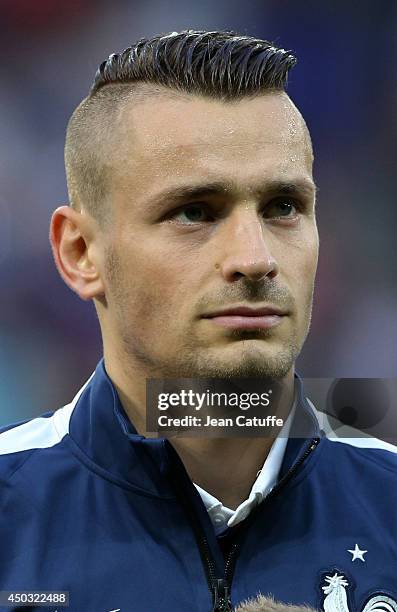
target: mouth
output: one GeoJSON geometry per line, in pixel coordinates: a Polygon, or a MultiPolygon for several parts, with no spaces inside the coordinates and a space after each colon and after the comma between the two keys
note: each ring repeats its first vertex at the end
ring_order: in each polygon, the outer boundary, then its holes
{"type": "Polygon", "coordinates": [[[217,311],[204,315],[203,318],[210,320],[216,325],[226,328],[241,329],[268,329],[279,325],[288,314],[277,307],[270,306],[266,306],[258,308],[254,308],[245,306],[237,306],[217,311]]]}

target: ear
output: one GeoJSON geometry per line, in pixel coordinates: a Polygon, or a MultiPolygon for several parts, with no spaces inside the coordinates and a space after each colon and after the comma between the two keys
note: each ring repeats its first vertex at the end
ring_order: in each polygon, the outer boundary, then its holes
{"type": "Polygon", "coordinates": [[[104,295],[104,288],[99,269],[99,255],[94,238],[99,234],[98,226],[93,218],[86,213],[77,211],[69,206],[65,205],[56,209],[52,215],[50,227],[50,241],[56,266],[65,283],[84,300],[87,300],[104,295]]]}

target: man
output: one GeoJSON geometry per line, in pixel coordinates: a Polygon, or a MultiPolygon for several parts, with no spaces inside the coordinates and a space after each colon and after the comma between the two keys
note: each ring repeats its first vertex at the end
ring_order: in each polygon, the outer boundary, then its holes
{"type": "Polygon", "coordinates": [[[339,444],[324,438],[293,366],[309,330],[318,252],[312,146],[305,121],[284,90],[294,56],[264,41],[232,33],[188,31],[141,41],[101,64],[89,96],[76,109],[68,125],[65,155],[70,204],[54,211],[50,234],[56,264],[64,281],[84,300],[93,300],[102,332],[104,357],[91,378],[68,406],[22,424],[11,425],[0,437],[2,563],[0,577],[1,590],[69,591],[71,611],[225,611],[261,591],[283,602],[311,605],[327,611],[360,610],[376,596],[396,610],[397,584],[395,448],[378,442],[339,444]],[[222,438],[178,437],[171,440],[146,437],[145,386],[147,378],[270,378],[280,382],[287,437],[222,438]]]}

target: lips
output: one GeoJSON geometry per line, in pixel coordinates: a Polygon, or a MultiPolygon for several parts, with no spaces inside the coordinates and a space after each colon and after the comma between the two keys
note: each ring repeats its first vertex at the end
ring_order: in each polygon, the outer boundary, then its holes
{"type": "Polygon", "coordinates": [[[258,317],[272,315],[282,316],[287,314],[277,307],[269,306],[259,308],[255,308],[244,306],[239,307],[232,307],[213,312],[205,316],[205,318],[212,318],[220,316],[233,316],[254,317],[258,317]]]}
{"type": "Polygon", "coordinates": [[[286,313],[277,307],[267,306],[259,308],[255,308],[244,306],[239,306],[220,310],[209,314],[204,317],[219,326],[227,328],[242,329],[267,329],[275,326],[281,323],[286,313]]]}

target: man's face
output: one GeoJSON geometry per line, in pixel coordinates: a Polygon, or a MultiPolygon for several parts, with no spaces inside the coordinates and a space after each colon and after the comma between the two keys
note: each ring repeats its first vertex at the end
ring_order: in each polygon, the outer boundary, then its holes
{"type": "Polygon", "coordinates": [[[314,193],[311,144],[301,116],[285,93],[277,92],[231,102],[179,95],[156,95],[134,104],[134,98],[124,103],[116,126],[117,142],[111,161],[112,175],[109,203],[114,215],[103,237],[103,278],[105,285],[105,307],[100,314],[105,349],[110,346],[128,366],[139,366],[151,376],[177,377],[284,376],[290,371],[308,332],[318,254],[318,236],[314,212],[314,193]],[[237,306],[251,307],[276,306],[284,315],[271,327],[248,328],[231,319],[211,318],[213,313],[237,306]]]}

